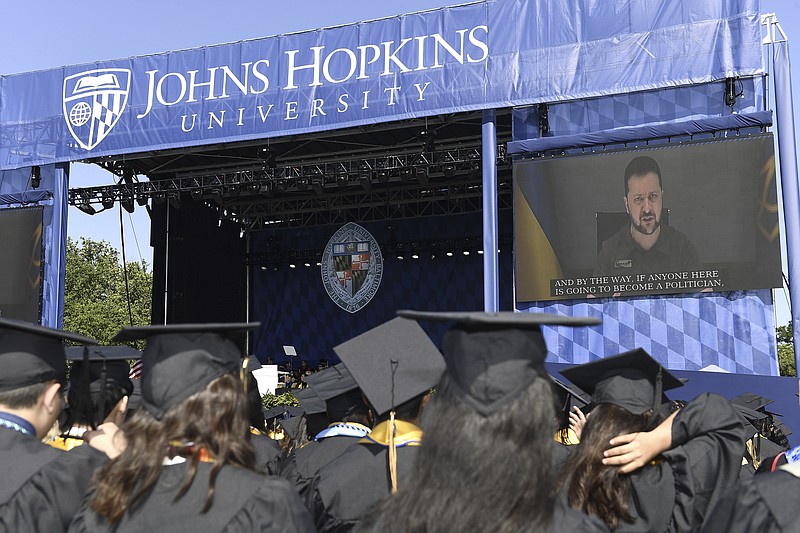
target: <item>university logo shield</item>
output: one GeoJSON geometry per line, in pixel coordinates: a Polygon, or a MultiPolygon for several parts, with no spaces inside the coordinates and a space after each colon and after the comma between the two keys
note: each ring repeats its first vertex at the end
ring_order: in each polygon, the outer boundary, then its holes
{"type": "Polygon", "coordinates": [[[329,241],[323,253],[322,264],[322,280],[328,294],[339,307],[351,313],[355,313],[366,305],[376,293],[381,281],[383,269],[383,262],[381,253],[376,240],[365,228],[353,223],[348,223],[337,231],[329,241]]]}
{"type": "Polygon", "coordinates": [[[87,150],[93,150],[108,134],[118,121],[126,106],[130,87],[131,73],[128,69],[111,68],[88,71],[66,77],[63,86],[63,114],[70,132],[79,145],[87,150]]]}

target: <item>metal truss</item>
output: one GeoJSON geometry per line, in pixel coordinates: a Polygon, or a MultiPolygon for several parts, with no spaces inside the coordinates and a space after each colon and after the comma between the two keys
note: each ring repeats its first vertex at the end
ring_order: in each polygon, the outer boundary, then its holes
{"type": "MultiPolygon", "coordinates": [[[[482,235],[468,235],[463,237],[442,239],[420,239],[405,241],[390,241],[380,246],[385,259],[393,260],[442,259],[455,256],[475,254],[482,254],[483,240],[482,235]]],[[[246,264],[259,267],[263,270],[279,270],[283,268],[294,268],[320,266],[323,250],[319,248],[291,249],[284,248],[276,239],[266,239],[260,252],[247,253],[246,264]]],[[[500,234],[498,238],[498,251],[511,250],[513,243],[513,238],[511,234],[500,234]]]]}
{"type": "MultiPolygon", "coordinates": [[[[229,167],[211,172],[194,171],[176,177],[140,182],[123,168],[116,169],[122,176],[118,184],[97,187],[69,189],[68,202],[89,214],[112,208],[117,201],[131,213],[136,205],[167,203],[178,209],[184,200],[202,201],[219,212],[220,220],[232,220],[248,232],[279,226],[309,226],[340,223],[346,221],[367,221],[476,212],[481,210],[481,151],[476,145],[442,150],[290,164],[275,165],[267,153],[261,164],[242,167],[229,167]]],[[[498,147],[498,177],[501,207],[510,205],[510,161],[506,156],[505,145],[498,147]]]]}

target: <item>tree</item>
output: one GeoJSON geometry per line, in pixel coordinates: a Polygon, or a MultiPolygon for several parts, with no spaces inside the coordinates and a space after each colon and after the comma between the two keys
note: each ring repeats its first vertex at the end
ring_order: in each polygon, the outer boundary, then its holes
{"type": "Polygon", "coordinates": [[[779,326],[776,330],[776,335],[780,374],[784,376],[797,376],[795,362],[793,340],[793,329],[791,321],[784,326],[779,326]]]}
{"type": "Polygon", "coordinates": [[[127,262],[127,293],[125,278],[125,270],[119,259],[119,253],[108,242],[81,238],[79,243],[69,238],[67,242],[64,311],[64,329],[85,335],[99,340],[101,344],[112,344],[111,338],[123,327],[130,325],[146,325],[150,323],[152,294],[152,272],[148,272],[146,263],[127,262]]]}

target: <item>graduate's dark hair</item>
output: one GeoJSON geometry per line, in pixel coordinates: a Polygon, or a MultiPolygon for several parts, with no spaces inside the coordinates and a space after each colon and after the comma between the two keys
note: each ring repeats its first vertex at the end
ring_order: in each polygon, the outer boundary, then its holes
{"type": "Polygon", "coordinates": [[[50,385],[58,381],[52,380],[46,382],[38,383],[6,391],[0,392],[0,405],[16,409],[31,407],[35,405],[40,397],[50,385]]]}
{"type": "Polygon", "coordinates": [[[650,411],[640,415],[633,414],[621,407],[610,404],[599,404],[591,412],[583,428],[580,443],[565,469],[563,483],[567,484],[567,497],[570,506],[583,512],[597,516],[606,523],[609,529],[614,530],[624,522],[632,522],[635,518],[628,508],[631,491],[630,478],[625,474],[620,474],[617,466],[607,466],[602,464],[603,452],[610,447],[609,440],[619,435],[648,430],[654,425],[650,421],[650,411]]]}
{"type": "Polygon", "coordinates": [[[551,518],[555,501],[554,480],[552,475],[555,422],[555,411],[550,380],[539,376],[516,398],[502,410],[484,417],[464,402],[446,375],[421,418],[424,434],[414,467],[405,485],[401,484],[398,493],[386,500],[380,512],[367,518],[367,522],[379,519],[382,531],[425,531],[430,532],[475,531],[509,532],[546,530],[551,518]]]}
{"type": "Polygon", "coordinates": [[[171,443],[176,441],[185,444],[194,443],[193,447],[185,446],[179,455],[186,458],[190,466],[185,481],[175,499],[181,498],[191,486],[204,449],[214,460],[205,504],[200,512],[205,513],[213,504],[216,477],[223,466],[230,464],[256,471],[255,454],[249,439],[249,425],[247,400],[238,377],[227,373],[208,384],[206,388],[194,394],[166,413],[160,421],[144,409],[139,409],[133,417],[122,426],[128,445],[122,454],[99,469],[95,476],[95,492],[89,506],[113,524],[119,521],[126,512],[135,512],[138,504],[159,478],[168,449],[176,449],[171,443]]]}
{"type": "Polygon", "coordinates": [[[369,408],[363,399],[360,389],[355,389],[326,400],[327,415],[330,422],[355,422],[364,425],[369,425],[369,408]]]}
{"type": "Polygon", "coordinates": [[[251,371],[247,377],[248,388],[247,386],[247,395],[249,422],[251,427],[256,429],[262,433],[266,433],[266,425],[263,413],[263,407],[262,398],[255,379],[251,371]]]}
{"type": "Polygon", "coordinates": [[[81,390],[80,386],[76,386],[77,382],[71,382],[67,395],[68,406],[65,410],[65,417],[64,422],[60,429],[65,432],[75,425],[89,426],[94,427],[103,423],[123,398],[132,394],[132,383],[130,387],[120,385],[110,378],[106,383],[105,394],[101,401],[102,394],[100,390],[92,390],[87,398],[86,392],[81,390]]]}

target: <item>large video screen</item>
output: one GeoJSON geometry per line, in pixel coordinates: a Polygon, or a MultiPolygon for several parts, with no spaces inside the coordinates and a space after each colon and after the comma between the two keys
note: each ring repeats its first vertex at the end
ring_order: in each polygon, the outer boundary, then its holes
{"type": "Polygon", "coordinates": [[[516,302],[707,292],[781,287],[780,239],[773,139],[771,133],[730,139],[667,144],[642,148],[520,161],[514,164],[515,296],[516,302]]]}
{"type": "Polygon", "coordinates": [[[36,323],[40,322],[42,290],[42,255],[43,207],[19,208],[0,209],[0,316],[36,323]]]}

